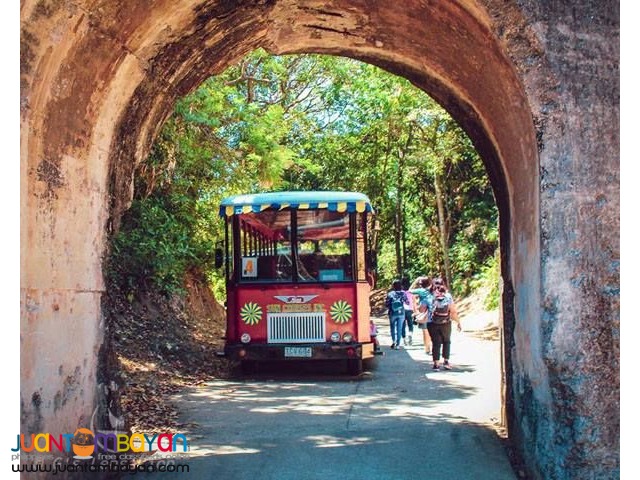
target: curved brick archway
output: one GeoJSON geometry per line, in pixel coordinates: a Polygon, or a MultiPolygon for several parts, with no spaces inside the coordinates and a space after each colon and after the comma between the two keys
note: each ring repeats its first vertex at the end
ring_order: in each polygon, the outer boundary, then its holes
{"type": "Polygon", "coordinates": [[[597,365],[618,361],[618,315],[606,320],[595,314],[595,306],[618,301],[619,245],[609,232],[618,232],[617,101],[618,45],[603,41],[618,34],[617,12],[579,0],[569,8],[558,2],[539,2],[521,10],[516,3],[490,0],[378,1],[351,0],[157,1],[24,1],[21,6],[21,201],[23,216],[21,224],[21,414],[23,431],[70,431],[89,420],[96,398],[97,353],[101,344],[102,257],[107,232],[113,230],[130,199],[134,164],[144,158],[176,99],[257,46],[278,53],[314,52],[349,56],[373,63],[411,80],[446,107],[471,136],[488,169],[500,208],[504,290],[503,303],[509,429],[534,474],[543,478],[609,476],[618,469],[618,373],[603,374],[597,365]],[[604,161],[609,166],[607,179],[593,170],[604,161]],[[73,335],[60,335],[60,324],[73,335]]]}

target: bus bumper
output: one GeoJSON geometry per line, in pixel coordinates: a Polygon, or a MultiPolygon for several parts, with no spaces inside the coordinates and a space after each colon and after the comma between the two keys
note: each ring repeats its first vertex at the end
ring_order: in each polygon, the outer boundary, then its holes
{"type": "Polygon", "coordinates": [[[328,343],[300,344],[229,344],[225,346],[225,356],[233,360],[293,360],[297,361],[304,360],[360,360],[374,357],[374,345],[372,341],[365,343],[337,344],[328,343]]]}

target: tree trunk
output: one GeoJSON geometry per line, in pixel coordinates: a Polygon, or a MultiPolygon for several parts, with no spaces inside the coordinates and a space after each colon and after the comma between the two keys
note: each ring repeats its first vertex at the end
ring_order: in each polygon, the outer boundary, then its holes
{"type": "Polygon", "coordinates": [[[403,267],[400,278],[402,280],[406,276],[406,272],[408,264],[407,258],[406,235],[406,211],[405,213],[406,208],[403,203],[401,212],[402,218],[402,225],[401,238],[402,246],[401,253],[403,261],[403,267]]]}
{"type": "Polygon", "coordinates": [[[395,234],[396,248],[396,259],[398,279],[402,280],[404,276],[406,268],[406,238],[405,229],[404,206],[403,200],[404,194],[404,181],[406,162],[406,152],[408,152],[412,142],[413,136],[413,129],[410,125],[404,147],[398,147],[398,167],[397,188],[396,211],[396,230],[395,234]]]}
{"type": "Polygon", "coordinates": [[[399,181],[398,190],[398,195],[396,201],[395,224],[395,244],[396,260],[397,278],[402,278],[403,264],[402,252],[401,248],[402,232],[403,225],[402,224],[402,203],[400,191],[401,185],[401,181],[399,181]]]}
{"type": "Polygon", "coordinates": [[[436,172],[434,184],[435,189],[436,203],[438,215],[439,228],[441,248],[443,253],[443,257],[445,274],[445,280],[448,288],[451,288],[451,272],[450,267],[448,242],[449,234],[447,226],[442,189],[440,173],[436,172]]]}

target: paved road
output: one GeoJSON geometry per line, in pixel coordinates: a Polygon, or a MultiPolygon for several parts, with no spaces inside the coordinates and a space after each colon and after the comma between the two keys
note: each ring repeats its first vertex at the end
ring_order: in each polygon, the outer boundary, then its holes
{"type": "MultiPolygon", "coordinates": [[[[287,371],[264,370],[249,378],[212,382],[181,395],[178,400],[183,422],[195,425],[186,433],[191,443],[188,462],[191,478],[204,479],[298,480],[336,478],[341,480],[410,479],[436,479],[512,480],[516,478],[491,425],[499,415],[499,342],[478,340],[467,333],[454,335],[452,354],[453,371],[432,372],[420,338],[410,347],[397,351],[390,351],[386,320],[379,319],[384,355],[376,358],[373,367],[359,378],[349,377],[338,371],[324,375],[302,365],[289,365],[287,371]]],[[[163,474],[161,478],[171,478],[171,474],[163,474]]]]}

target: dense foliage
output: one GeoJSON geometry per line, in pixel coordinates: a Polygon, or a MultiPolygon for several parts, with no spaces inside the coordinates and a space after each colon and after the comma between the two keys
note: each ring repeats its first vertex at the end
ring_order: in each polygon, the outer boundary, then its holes
{"type": "Polygon", "coordinates": [[[133,205],[123,220],[122,228],[113,240],[110,274],[129,288],[151,281],[167,292],[179,288],[183,274],[194,266],[206,271],[220,298],[223,293],[220,273],[213,268],[212,250],[222,240],[222,222],[216,217],[220,198],[238,193],[278,190],[352,190],[367,193],[376,209],[380,226],[377,245],[379,285],[385,287],[397,276],[440,275],[447,277],[457,293],[464,294],[484,281],[497,285],[497,211],[484,166],[466,135],[439,105],[407,81],[372,66],[349,59],[323,56],[272,56],[258,50],[220,75],[209,79],[191,94],[180,100],[153,147],[151,155],[137,170],[133,205]]]}

